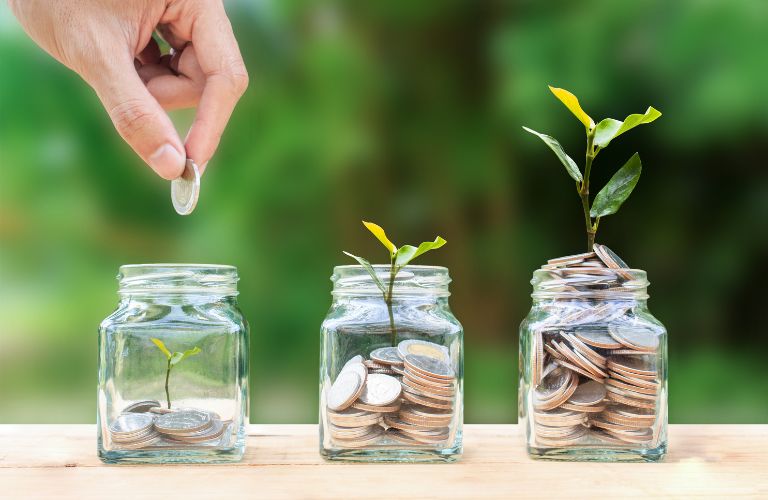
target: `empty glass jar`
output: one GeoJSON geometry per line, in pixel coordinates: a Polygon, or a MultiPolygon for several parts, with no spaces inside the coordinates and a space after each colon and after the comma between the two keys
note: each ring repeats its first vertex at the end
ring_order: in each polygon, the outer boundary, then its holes
{"type": "Polygon", "coordinates": [[[646,273],[642,270],[602,267],[593,254],[573,267],[564,267],[562,262],[550,263],[533,274],[533,306],[520,328],[520,423],[525,426],[527,447],[530,457],[547,459],[611,461],[657,461],[664,457],[667,447],[667,337],[665,327],[649,312],[646,273]]]}
{"type": "MultiPolygon", "coordinates": [[[[362,266],[336,266],[333,276],[333,302],[321,328],[320,383],[320,452],[324,457],[334,460],[416,462],[455,461],[462,453],[463,393],[463,329],[448,305],[450,279],[446,268],[429,266],[406,266],[395,278],[390,309],[382,293],[362,266]]],[[[389,286],[389,266],[373,266],[384,285],[389,286]]]]}
{"type": "Polygon", "coordinates": [[[248,409],[248,327],[237,305],[237,269],[230,266],[206,265],[152,264],[122,266],[118,275],[120,301],[115,311],[101,323],[99,331],[98,412],[98,456],[109,463],[228,462],[240,460],[244,452],[248,409]]]}

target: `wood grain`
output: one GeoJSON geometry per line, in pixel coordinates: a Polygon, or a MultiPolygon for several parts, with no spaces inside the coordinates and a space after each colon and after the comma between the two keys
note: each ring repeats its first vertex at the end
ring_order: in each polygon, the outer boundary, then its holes
{"type": "Polygon", "coordinates": [[[768,497],[768,425],[670,425],[670,452],[665,461],[657,464],[615,464],[543,462],[530,460],[525,453],[518,425],[465,425],[465,453],[462,460],[454,464],[387,465],[330,463],[319,457],[316,425],[251,425],[247,453],[242,463],[227,465],[116,466],[102,464],[95,455],[95,427],[91,425],[0,425],[0,498],[54,497],[59,498],[225,498],[417,498],[622,497],[674,496],[749,497],[768,497]]]}

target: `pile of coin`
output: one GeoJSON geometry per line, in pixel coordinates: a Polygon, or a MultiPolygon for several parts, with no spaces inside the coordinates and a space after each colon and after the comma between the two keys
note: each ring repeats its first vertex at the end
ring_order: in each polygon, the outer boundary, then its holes
{"type": "Polygon", "coordinates": [[[387,444],[393,441],[416,446],[433,445],[446,441],[451,433],[449,427],[454,417],[457,385],[456,372],[452,369],[448,349],[435,343],[409,338],[399,343],[397,347],[384,347],[372,350],[369,360],[357,355],[347,361],[326,393],[327,430],[337,447],[351,448],[387,444]]]}
{"type": "Polygon", "coordinates": [[[658,370],[659,338],[656,332],[628,321],[613,321],[625,316],[630,308],[627,302],[599,300],[610,297],[611,293],[635,290],[646,285],[636,281],[625,262],[604,245],[594,244],[594,252],[552,259],[541,268],[549,272],[549,278],[536,285],[539,290],[555,292],[556,299],[566,303],[555,306],[557,313],[549,315],[534,331],[532,350],[532,409],[530,413],[537,445],[544,447],[562,447],[605,443],[624,446],[647,446],[653,441],[661,383],[658,370]],[[586,298],[567,292],[589,292],[586,298]]]}
{"type": "Polygon", "coordinates": [[[229,426],[230,421],[223,421],[217,413],[194,408],[172,409],[163,409],[158,401],[139,401],[129,406],[109,425],[110,437],[115,446],[122,449],[143,449],[151,447],[206,443],[221,438],[229,426]]]}

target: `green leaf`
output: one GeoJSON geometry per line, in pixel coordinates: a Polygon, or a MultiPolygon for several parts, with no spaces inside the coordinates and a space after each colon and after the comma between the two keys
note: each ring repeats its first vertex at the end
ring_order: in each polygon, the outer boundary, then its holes
{"type": "Polygon", "coordinates": [[[521,127],[526,131],[539,137],[557,156],[565,167],[569,175],[577,182],[581,183],[583,178],[578,166],[576,164],[573,159],[566,154],[559,142],[550,136],[538,132],[526,127],[521,127]]]}
{"type": "Polygon", "coordinates": [[[639,125],[650,123],[661,116],[661,112],[650,106],[644,114],[633,114],[628,116],[623,122],[609,118],[603,120],[596,126],[594,143],[601,148],[606,147],[613,139],[639,125]]]}
{"type": "Polygon", "coordinates": [[[397,267],[401,268],[407,265],[412,260],[428,251],[442,247],[447,241],[438,235],[435,240],[430,242],[423,242],[417,247],[406,245],[402,246],[397,252],[395,262],[397,267]]]}
{"type": "Polygon", "coordinates": [[[617,212],[620,207],[629,196],[638,182],[642,167],[639,155],[636,152],[614,175],[595,197],[590,213],[593,218],[606,216],[617,212]]]}
{"type": "Polygon", "coordinates": [[[595,125],[591,117],[582,109],[576,96],[564,89],[550,86],[548,87],[556,97],[581,121],[588,130],[591,130],[595,125]]]}
{"type": "Polygon", "coordinates": [[[390,254],[390,257],[394,256],[397,251],[397,247],[390,241],[386,235],[385,231],[378,225],[374,223],[370,222],[362,221],[364,225],[388,250],[390,254]]]}
{"type": "Polygon", "coordinates": [[[151,338],[151,340],[167,358],[167,359],[171,359],[172,355],[170,351],[166,348],[165,344],[159,339],[155,338],[151,338]]]}
{"type": "Polygon", "coordinates": [[[202,350],[197,346],[193,348],[182,352],[174,352],[170,362],[172,366],[177,364],[183,360],[189,357],[199,354],[202,350]]]}
{"type": "Polygon", "coordinates": [[[365,268],[382,293],[386,294],[386,288],[377,275],[375,270],[371,264],[365,259],[344,251],[343,253],[348,256],[354,259],[361,265],[365,268]]]}

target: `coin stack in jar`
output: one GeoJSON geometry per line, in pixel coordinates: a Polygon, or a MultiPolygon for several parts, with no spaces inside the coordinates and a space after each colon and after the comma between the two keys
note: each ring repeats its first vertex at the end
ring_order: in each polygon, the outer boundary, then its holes
{"type": "Polygon", "coordinates": [[[326,401],[329,433],[336,446],[348,448],[360,447],[392,441],[418,446],[438,444],[447,440],[450,434],[449,426],[454,416],[457,384],[455,372],[451,366],[448,349],[435,343],[409,338],[399,343],[397,347],[384,347],[371,351],[368,361],[358,354],[346,363],[327,392],[326,401]]]}
{"type": "MultiPolygon", "coordinates": [[[[656,362],[660,341],[654,332],[634,326],[632,322],[613,321],[625,316],[630,308],[620,301],[595,305],[581,298],[570,307],[557,307],[566,311],[540,327],[534,334],[532,359],[533,409],[531,414],[536,443],[543,447],[564,447],[598,442],[624,446],[643,446],[653,443],[656,423],[658,398],[661,385],[656,362]]],[[[576,299],[580,292],[588,292],[589,297],[609,298],[611,293],[633,291],[645,285],[634,280],[627,264],[604,245],[594,244],[594,252],[552,259],[543,267],[552,277],[540,284],[540,288],[567,302],[571,291],[576,299]]]]}
{"type": "Polygon", "coordinates": [[[223,420],[214,412],[193,408],[171,409],[162,408],[158,401],[149,400],[131,404],[110,424],[109,431],[112,442],[119,448],[137,450],[151,447],[164,446],[202,444],[221,438],[229,427],[230,421],[223,420]]]}

